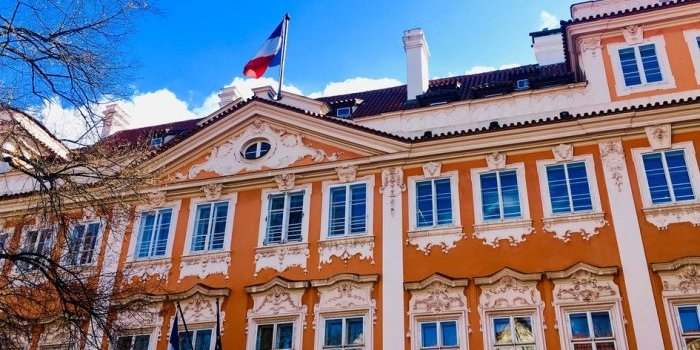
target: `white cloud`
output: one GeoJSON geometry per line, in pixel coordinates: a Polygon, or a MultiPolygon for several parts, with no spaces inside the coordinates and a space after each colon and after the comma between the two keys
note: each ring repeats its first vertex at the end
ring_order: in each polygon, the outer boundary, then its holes
{"type": "Polygon", "coordinates": [[[385,88],[403,84],[400,81],[392,78],[379,78],[375,79],[373,78],[358,77],[354,78],[350,78],[339,82],[331,82],[327,84],[325,88],[321,91],[314,92],[308,95],[312,98],[317,98],[325,96],[341,95],[353,92],[357,92],[385,88]]]}
{"type": "Polygon", "coordinates": [[[467,75],[476,74],[493,71],[514,68],[520,66],[519,64],[511,63],[509,64],[504,64],[500,66],[497,68],[493,66],[476,65],[466,70],[465,73],[467,75]]]}
{"type": "Polygon", "coordinates": [[[542,9],[539,16],[539,20],[538,29],[544,29],[546,28],[551,29],[558,28],[560,25],[560,20],[554,15],[547,11],[543,10],[542,9]]]}

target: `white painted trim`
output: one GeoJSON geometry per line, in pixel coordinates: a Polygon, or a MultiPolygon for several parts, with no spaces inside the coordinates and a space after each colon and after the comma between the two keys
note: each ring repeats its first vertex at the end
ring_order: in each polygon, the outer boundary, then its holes
{"type": "Polygon", "coordinates": [[[256,350],[257,332],[259,326],[264,325],[284,323],[293,323],[292,348],[293,350],[302,349],[303,334],[302,330],[305,326],[302,320],[302,316],[297,314],[287,314],[289,315],[265,317],[255,317],[250,319],[248,323],[248,345],[246,349],[251,350],[256,350]]]}
{"type": "Polygon", "coordinates": [[[685,39],[686,40],[693,64],[695,77],[696,77],[696,82],[700,85],[700,48],[696,39],[700,37],[700,29],[691,29],[683,32],[685,39]]]}
{"type": "Polygon", "coordinates": [[[381,328],[383,343],[383,349],[405,349],[405,307],[404,276],[404,246],[403,241],[404,233],[402,192],[406,189],[403,180],[403,170],[397,166],[396,168],[386,168],[382,170],[382,229],[381,233],[382,245],[382,256],[385,263],[381,264],[383,281],[381,290],[382,306],[382,319],[385,326],[381,328]]]}
{"type": "Polygon", "coordinates": [[[554,159],[540,160],[537,161],[537,166],[542,203],[544,210],[545,218],[549,218],[567,216],[586,213],[600,213],[602,212],[598,188],[598,184],[595,172],[593,156],[590,154],[574,156],[572,160],[563,162],[558,162],[554,159]],[[585,163],[589,192],[591,194],[592,210],[586,211],[580,211],[569,213],[553,214],[551,206],[551,202],[548,183],[548,179],[546,170],[547,166],[559,164],[564,164],[583,162],[585,163]]]}
{"type": "Polygon", "coordinates": [[[375,184],[374,175],[370,175],[355,179],[353,182],[346,182],[339,180],[324,181],[322,184],[322,204],[321,235],[320,234],[321,240],[346,239],[354,237],[369,236],[373,236],[374,198],[374,188],[375,184]],[[329,233],[330,199],[330,192],[331,188],[349,186],[362,183],[366,184],[366,232],[354,234],[346,234],[342,236],[329,237],[329,233]]]}
{"type": "MultiPolygon", "coordinates": [[[[148,327],[133,329],[128,329],[122,332],[122,334],[117,335],[117,339],[128,336],[132,336],[132,337],[144,335],[149,335],[149,342],[147,350],[155,350],[157,347],[158,341],[160,337],[158,336],[159,332],[160,325],[156,325],[152,327],[148,327]]],[[[108,349],[112,350],[116,350],[116,344],[108,343],[108,349]]],[[[169,328],[169,332],[172,328],[172,324],[169,328]]]]}
{"type": "Polygon", "coordinates": [[[686,350],[681,330],[681,325],[679,321],[678,308],[679,306],[696,304],[700,308],[700,295],[694,294],[684,298],[682,297],[664,297],[664,308],[670,333],[672,338],[672,345],[674,350],[686,350]]]}
{"type": "MultiPolygon", "coordinates": [[[[99,218],[95,218],[93,219],[84,219],[73,223],[69,226],[66,238],[70,237],[76,225],[84,225],[86,229],[88,225],[95,223],[99,223],[99,229],[95,238],[95,247],[93,253],[93,261],[88,264],[81,264],[71,265],[74,267],[93,267],[97,265],[98,258],[100,257],[101,249],[102,248],[101,241],[106,228],[106,220],[99,218]]],[[[69,251],[69,244],[66,240],[62,249],[62,260],[67,258],[69,251]]],[[[82,243],[81,246],[82,249],[82,243]]]]}
{"type": "MultiPolygon", "coordinates": [[[[452,313],[436,314],[432,315],[428,314],[420,314],[411,316],[411,325],[412,330],[411,337],[412,341],[411,348],[413,350],[421,350],[422,336],[420,324],[426,322],[456,321],[457,327],[458,347],[453,349],[466,350],[469,348],[468,339],[468,320],[466,317],[466,308],[465,312],[459,313],[450,312],[452,313]]],[[[440,334],[438,334],[438,338],[440,338],[440,334]]]]}
{"type": "Polygon", "coordinates": [[[310,212],[310,200],[312,192],[312,185],[310,184],[296,186],[289,190],[284,191],[280,191],[276,188],[270,188],[262,190],[262,202],[259,229],[258,248],[267,247],[276,247],[290,245],[295,245],[308,242],[308,232],[310,212]],[[304,191],[303,209],[302,226],[301,230],[302,240],[299,242],[291,242],[279,244],[264,245],[265,236],[267,227],[267,220],[269,201],[269,196],[271,195],[299,191],[304,191]]]}
{"type": "MultiPolygon", "coordinates": [[[[367,350],[372,350],[374,340],[372,335],[373,325],[372,318],[368,309],[364,309],[362,310],[354,310],[338,312],[321,312],[316,315],[317,319],[316,320],[317,324],[315,333],[316,337],[316,349],[324,349],[326,319],[334,319],[343,318],[341,319],[363,317],[363,329],[364,345],[360,349],[367,350]]],[[[359,349],[359,346],[347,346],[348,348],[359,349]]],[[[343,342],[345,339],[345,335],[343,332],[343,342]]]]}
{"type": "Polygon", "coordinates": [[[191,198],[188,222],[188,227],[185,244],[183,251],[183,256],[197,255],[227,252],[231,250],[231,239],[233,228],[233,224],[235,216],[235,209],[237,201],[237,193],[230,193],[232,194],[222,195],[218,200],[208,200],[204,197],[191,198]],[[225,233],[223,247],[221,250],[206,250],[199,252],[195,252],[191,250],[192,239],[194,235],[197,223],[196,222],[196,209],[199,204],[213,203],[217,203],[220,202],[228,202],[229,209],[227,215],[225,233]]]}
{"type": "Polygon", "coordinates": [[[458,176],[458,171],[454,170],[455,171],[442,172],[440,176],[427,178],[423,175],[412,176],[408,178],[409,210],[409,230],[412,232],[427,231],[455,227],[461,227],[461,223],[459,205],[458,176]],[[452,218],[452,223],[448,225],[436,225],[429,227],[417,227],[416,218],[416,182],[423,180],[429,180],[434,181],[446,178],[450,178],[451,196],[452,218]]]}
{"type": "MultiPolygon", "coordinates": [[[[617,96],[624,96],[639,92],[650,91],[660,89],[671,89],[676,87],[675,79],[672,73],[666,49],[665,40],[662,34],[657,36],[649,37],[638,43],[631,45],[625,42],[610,44],[606,47],[612,63],[612,69],[614,77],[617,96]],[[641,66],[639,72],[642,84],[636,86],[628,87],[625,84],[618,51],[625,48],[638,47],[647,44],[655,44],[655,49],[663,80],[659,82],[649,83],[645,83],[644,71],[641,66]]],[[[635,50],[636,57],[640,59],[638,50],[635,50]]]]}
{"type": "Polygon", "coordinates": [[[471,169],[471,176],[473,193],[475,225],[480,225],[499,224],[507,222],[515,222],[525,220],[530,220],[530,215],[527,190],[525,175],[525,166],[523,162],[504,165],[506,166],[500,169],[481,168],[471,169]],[[511,218],[499,220],[493,220],[485,221],[483,217],[480,176],[480,174],[504,171],[515,170],[518,183],[518,189],[521,213],[521,217],[517,218],[511,218]]]}
{"type": "Polygon", "coordinates": [[[141,205],[136,207],[137,216],[132,229],[127,256],[126,262],[144,261],[153,260],[166,260],[169,262],[172,255],[172,251],[178,218],[181,207],[181,200],[177,200],[165,203],[161,206],[155,208],[145,205],[141,205]],[[165,255],[156,257],[136,258],[135,250],[138,239],[140,226],[143,212],[155,211],[168,208],[172,209],[172,214],[168,237],[168,242],[165,255]]]}
{"type": "MultiPolygon", "coordinates": [[[[606,311],[609,313],[615,346],[616,349],[627,349],[626,336],[623,325],[624,319],[620,302],[612,303],[589,304],[571,305],[555,305],[557,322],[561,344],[561,348],[567,350],[575,350],[571,341],[572,337],[571,332],[570,321],[568,316],[570,313],[606,311]]],[[[592,333],[593,329],[588,330],[592,333]]]]}
{"type": "Polygon", "coordinates": [[[638,184],[642,198],[643,208],[653,208],[696,203],[700,203],[700,172],[698,165],[694,146],[692,141],[671,144],[671,148],[663,150],[654,150],[650,147],[640,148],[635,148],[631,150],[635,167],[638,184]],[[696,199],[692,201],[685,201],[661,204],[652,204],[651,196],[649,191],[647,178],[643,163],[642,156],[647,153],[652,153],[663,152],[676,149],[684,150],[685,160],[691,182],[692,189],[696,199]]]}
{"type": "Polygon", "coordinates": [[[494,335],[493,320],[496,318],[514,317],[529,316],[531,319],[532,327],[532,331],[535,338],[535,350],[545,350],[546,346],[545,343],[546,339],[543,332],[544,320],[541,316],[542,308],[535,308],[529,307],[529,308],[506,310],[488,311],[481,314],[486,317],[482,320],[484,332],[483,335],[485,347],[489,349],[496,349],[494,343],[495,342],[494,335]]]}

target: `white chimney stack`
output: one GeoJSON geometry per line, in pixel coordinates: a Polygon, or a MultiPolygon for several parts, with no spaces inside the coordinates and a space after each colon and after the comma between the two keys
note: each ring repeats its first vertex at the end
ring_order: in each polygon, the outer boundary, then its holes
{"type": "Polygon", "coordinates": [[[429,84],[429,49],[422,29],[418,28],[404,31],[403,38],[404,47],[406,54],[407,74],[406,78],[407,84],[407,101],[415,100],[416,96],[423,94],[428,90],[429,84]]]}
{"type": "Polygon", "coordinates": [[[101,137],[106,137],[116,132],[117,131],[126,129],[130,123],[129,121],[130,117],[124,110],[115,103],[112,103],[107,105],[103,111],[103,122],[101,134],[101,137]]]}
{"type": "Polygon", "coordinates": [[[223,107],[228,104],[241,98],[241,95],[238,89],[234,86],[229,86],[224,88],[218,93],[219,99],[219,108],[223,107]]]}
{"type": "Polygon", "coordinates": [[[542,31],[530,33],[532,40],[532,45],[537,62],[540,66],[564,62],[565,60],[563,42],[562,32],[561,28],[553,29],[544,28],[542,31]]]}

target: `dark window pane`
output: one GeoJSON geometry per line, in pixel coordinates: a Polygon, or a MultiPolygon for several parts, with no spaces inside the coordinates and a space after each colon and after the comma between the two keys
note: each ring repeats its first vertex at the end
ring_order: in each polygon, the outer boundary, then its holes
{"type": "Polygon", "coordinates": [[[291,349],[293,340],[293,323],[287,323],[283,324],[277,324],[277,349],[291,349]]]}
{"type": "Polygon", "coordinates": [[[455,321],[449,321],[447,322],[441,322],[442,340],[442,346],[458,346],[457,330],[457,326],[455,321]]]}
{"type": "Polygon", "coordinates": [[[351,345],[355,345],[364,344],[363,330],[363,318],[351,318],[346,320],[347,325],[347,329],[346,331],[347,335],[346,344],[351,345]]]}
{"type": "Polygon", "coordinates": [[[610,341],[605,341],[603,342],[596,342],[596,350],[615,350],[615,346],[614,342],[610,341]]]}
{"type": "Polygon", "coordinates": [[[198,330],[196,334],[195,341],[195,350],[209,350],[211,345],[211,340],[212,330],[210,329],[207,329],[203,330],[198,330]]]}
{"type": "Polygon", "coordinates": [[[209,250],[216,250],[223,249],[225,235],[226,233],[226,224],[228,212],[228,202],[223,202],[214,204],[214,215],[211,235],[209,243],[209,250]]]}
{"type": "Polygon", "coordinates": [[[485,221],[492,220],[497,220],[501,219],[498,184],[497,173],[489,173],[481,174],[480,178],[482,206],[483,217],[485,221]]]}
{"type": "Polygon", "coordinates": [[[694,198],[693,190],[686,164],[683,150],[673,150],[665,153],[666,161],[675,199],[678,201],[693,200],[694,198]]]}
{"type": "Polygon", "coordinates": [[[437,225],[447,225],[452,223],[452,210],[451,187],[450,179],[440,179],[435,181],[436,200],[437,214],[437,225]]]}
{"type": "Polygon", "coordinates": [[[338,346],[342,345],[342,325],[343,319],[333,319],[331,320],[326,320],[325,325],[325,340],[324,344],[327,346],[338,346]]]}
{"type": "Polygon", "coordinates": [[[696,306],[683,306],[678,308],[681,326],[683,333],[687,333],[700,332],[700,322],[698,318],[698,312],[696,306]]]}
{"type": "Polygon", "coordinates": [[[571,208],[569,198],[569,193],[564,165],[553,165],[546,168],[551,207],[553,213],[567,213],[571,212],[571,208]]]}
{"type": "Polygon", "coordinates": [[[647,83],[658,82],[663,80],[661,70],[658,61],[654,44],[647,44],[639,47],[640,56],[642,61],[642,65],[645,72],[645,76],[647,83]]]}
{"type": "Polygon", "coordinates": [[[416,183],[416,194],[417,210],[416,212],[417,220],[416,220],[418,227],[433,226],[433,204],[432,181],[421,181],[416,183]]]}
{"type": "Polygon", "coordinates": [[[496,344],[513,344],[513,337],[511,333],[510,320],[509,318],[497,318],[493,320],[494,338],[496,344]]]}
{"type": "Polygon", "coordinates": [[[209,228],[209,224],[211,212],[211,204],[202,204],[197,206],[197,215],[195,223],[195,233],[192,239],[191,247],[193,251],[201,251],[205,249],[205,242],[208,234],[209,228]]]}
{"type": "Polygon", "coordinates": [[[517,218],[521,217],[521,213],[519,193],[516,170],[510,171],[503,171],[499,173],[500,179],[503,208],[503,218],[517,218]]]}
{"type": "Polygon", "coordinates": [[[367,232],[367,195],[366,184],[358,184],[350,186],[351,200],[351,213],[350,234],[367,232]]]}
{"type": "Polygon", "coordinates": [[[172,215],[172,209],[166,209],[159,212],[159,222],[157,230],[157,237],[155,246],[153,256],[160,256],[165,255],[166,252],[171,219],[172,215]]]}
{"type": "Polygon", "coordinates": [[[516,343],[534,343],[535,341],[531,320],[529,317],[514,317],[514,326],[516,338],[516,343]]]}
{"type": "Polygon", "coordinates": [[[269,198],[268,208],[267,227],[265,243],[277,243],[281,242],[284,219],[284,212],[285,194],[279,195],[271,195],[269,198]]]}
{"type": "Polygon", "coordinates": [[[567,168],[573,207],[573,211],[585,211],[592,210],[592,204],[585,164],[584,162],[568,163],[567,168]]]}
{"type": "Polygon", "coordinates": [[[639,73],[639,69],[637,66],[635,48],[625,48],[618,51],[620,60],[621,68],[626,86],[633,86],[641,84],[641,78],[639,73]]]}
{"type": "Polygon", "coordinates": [[[589,331],[587,314],[583,313],[578,313],[574,314],[570,314],[569,317],[571,330],[571,334],[573,339],[585,339],[590,338],[590,331],[589,331]]]}
{"type": "Polygon", "coordinates": [[[434,347],[438,345],[437,328],[437,323],[421,323],[421,346],[424,348],[430,347],[434,347]]]}
{"type": "Polygon", "coordinates": [[[303,208],[304,192],[297,192],[289,194],[289,214],[287,228],[287,241],[291,242],[298,241],[302,240],[301,233],[303,214],[303,208]]]}
{"type": "Polygon", "coordinates": [[[148,350],[149,343],[150,339],[150,335],[139,335],[134,338],[133,350],[148,350]]]}
{"type": "Polygon", "coordinates": [[[180,350],[192,350],[192,344],[194,341],[194,333],[191,331],[187,332],[180,332],[179,334],[180,350]]]}
{"type": "Polygon", "coordinates": [[[608,312],[592,312],[591,315],[594,336],[597,338],[606,337],[613,337],[612,329],[610,317],[608,312]]]}
{"type": "Polygon", "coordinates": [[[346,187],[341,187],[331,188],[330,195],[330,207],[329,230],[329,236],[345,235],[346,199],[346,187]]]}
{"type": "Polygon", "coordinates": [[[666,203],[672,201],[670,194],[661,156],[661,153],[652,153],[643,155],[643,162],[648,186],[651,198],[653,203],[666,203]]]}
{"type": "Polygon", "coordinates": [[[274,331],[274,325],[258,325],[256,344],[256,350],[271,350],[273,345],[274,331]]]}
{"type": "Polygon", "coordinates": [[[131,349],[131,345],[133,338],[130,336],[123,336],[118,338],[116,345],[115,350],[129,350],[131,349]]]}

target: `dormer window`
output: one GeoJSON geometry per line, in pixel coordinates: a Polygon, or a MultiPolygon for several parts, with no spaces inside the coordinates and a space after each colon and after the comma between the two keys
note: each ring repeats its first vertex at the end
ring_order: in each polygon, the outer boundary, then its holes
{"type": "Polygon", "coordinates": [[[265,156],[269,152],[271,147],[270,143],[264,140],[256,140],[249,143],[243,148],[242,155],[245,159],[250,160],[254,160],[259,159],[265,156]]]}
{"type": "Polygon", "coordinates": [[[160,136],[153,136],[150,141],[150,146],[153,147],[157,148],[163,145],[164,141],[164,136],[162,135],[158,135],[160,136]]]}
{"type": "Polygon", "coordinates": [[[530,84],[529,79],[520,79],[516,81],[516,90],[525,90],[530,88],[530,84]]]}
{"type": "Polygon", "coordinates": [[[351,116],[352,112],[352,107],[341,107],[336,110],[336,116],[340,118],[348,118],[351,116]]]}

